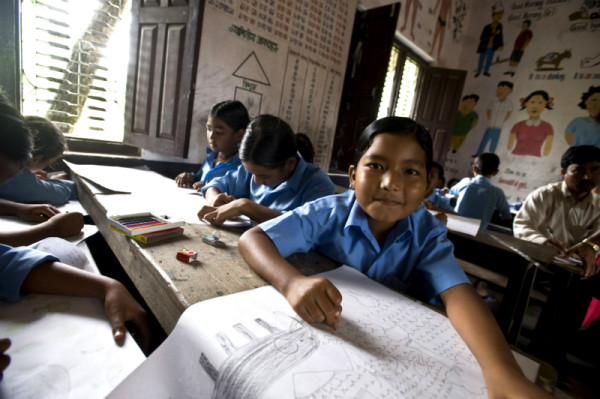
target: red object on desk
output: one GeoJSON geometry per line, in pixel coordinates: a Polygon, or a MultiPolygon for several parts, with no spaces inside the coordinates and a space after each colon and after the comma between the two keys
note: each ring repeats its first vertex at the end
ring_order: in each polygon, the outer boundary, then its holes
{"type": "Polygon", "coordinates": [[[189,263],[193,262],[197,257],[197,253],[194,251],[189,250],[185,249],[181,249],[183,250],[177,252],[176,256],[176,260],[177,259],[184,262],[189,263]]]}

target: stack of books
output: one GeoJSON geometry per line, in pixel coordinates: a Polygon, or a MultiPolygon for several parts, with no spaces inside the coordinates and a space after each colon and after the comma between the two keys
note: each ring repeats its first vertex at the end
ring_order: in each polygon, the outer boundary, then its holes
{"type": "Polygon", "coordinates": [[[182,235],[184,230],[183,227],[184,221],[171,221],[153,214],[149,212],[141,213],[112,216],[108,217],[109,226],[111,229],[145,244],[149,244],[170,238],[182,235]]]}

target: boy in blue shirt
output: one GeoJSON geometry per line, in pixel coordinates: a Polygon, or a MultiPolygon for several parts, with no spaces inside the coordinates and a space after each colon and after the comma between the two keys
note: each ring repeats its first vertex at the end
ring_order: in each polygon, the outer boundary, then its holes
{"type": "Polygon", "coordinates": [[[306,277],[284,259],[294,252],[305,252],[313,248],[336,261],[358,269],[370,277],[395,289],[416,295],[429,301],[442,300],[451,321],[481,365],[490,397],[510,396],[519,393],[526,397],[549,397],[524,377],[491,313],[475,292],[453,255],[453,245],[447,240],[445,227],[420,206],[426,192],[432,159],[432,143],[429,134],[422,126],[407,118],[389,117],[375,121],[365,129],[359,140],[354,164],[349,169],[350,191],[316,200],[247,231],[240,239],[239,248],[242,255],[252,268],[280,291],[299,315],[309,323],[324,322],[335,328],[341,315],[341,294],[331,282],[323,277],[306,277]]]}
{"type": "Polygon", "coordinates": [[[481,220],[481,228],[487,228],[495,211],[498,211],[499,216],[503,219],[510,219],[511,215],[510,208],[503,191],[499,188],[492,185],[491,178],[497,174],[500,161],[499,157],[493,153],[484,153],[477,156],[474,161],[473,170],[474,178],[465,178],[450,189],[450,194],[454,196],[458,197],[454,211],[462,216],[474,218],[481,220]]]}

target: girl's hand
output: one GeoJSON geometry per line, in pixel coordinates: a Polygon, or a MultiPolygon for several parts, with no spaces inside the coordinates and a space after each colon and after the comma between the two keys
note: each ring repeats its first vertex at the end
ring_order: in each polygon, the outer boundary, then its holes
{"type": "Polygon", "coordinates": [[[15,215],[23,219],[29,221],[41,222],[46,221],[61,212],[58,209],[50,205],[46,204],[20,204],[15,215]]]}
{"type": "Polygon", "coordinates": [[[175,177],[175,183],[176,181],[178,187],[191,187],[192,185],[196,180],[195,176],[192,174],[188,172],[184,172],[175,177]]]}
{"type": "Polygon", "coordinates": [[[198,181],[194,183],[192,187],[197,191],[200,192],[203,187],[204,187],[205,183],[202,181],[198,181]]]}
{"type": "Polygon", "coordinates": [[[209,204],[214,207],[219,207],[223,205],[227,204],[237,199],[233,196],[229,195],[226,193],[220,193],[212,199],[212,204],[209,204]]]}
{"type": "Polygon", "coordinates": [[[45,180],[47,179],[47,172],[43,170],[39,170],[34,173],[38,179],[45,180]]]}
{"type": "Polygon", "coordinates": [[[341,305],[342,299],[342,295],[338,290],[330,281],[323,277],[314,277],[298,276],[288,283],[286,288],[283,293],[286,298],[292,307],[301,318],[309,323],[324,323],[336,329],[340,319],[342,309],[341,305]]]}
{"type": "Polygon", "coordinates": [[[82,230],[83,226],[83,214],[76,212],[72,212],[70,213],[59,213],[52,217],[46,222],[53,236],[60,237],[66,237],[71,236],[77,234],[82,230]]]}
{"type": "Polygon", "coordinates": [[[149,348],[150,340],[150,330],[146,311],[142,307],[131,295],[123,285],[115,280],[113,280],[107,284],[104,301],[105,310],[112,328],[114,341],[121,346],[125,340],[126,324],[127,322],[131,330],[131,334],[145,351],[149,348]]]}
{"type": "Polygon", "coordinates": [[[0,380],[2,380],[3,376],[3,371],[7,368],[10,363],[10,356],[9,356],[5,354],[6,350],[10,347],[11,343],[10,339],[6,338],[1,338],[0,341],[0,380]]]}
{"type": "Polygon", "coordinates": [[[551,395],[530,381],[518,370],[513,370],[513,373],[499,372],[490,380],[486,380],[486,384],[488,389],[488,398],[494,398],[538,399],[552,399],[551,395]]]}
{"type": "Polygon", "coordinates": [[[203,206],[198,213],[198,218],[201,220],[205,220],[214,225],[220,226],[227,220],[235,220],[239,216],[243,215],[243,205],[247,199],[238,199],[218,207],[203,206]]]}

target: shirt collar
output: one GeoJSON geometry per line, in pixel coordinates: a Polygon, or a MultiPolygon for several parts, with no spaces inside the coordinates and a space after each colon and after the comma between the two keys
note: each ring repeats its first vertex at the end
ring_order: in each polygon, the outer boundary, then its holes
{"type": "Polygon", "coordinates": [[[537,121],[532,121],[528,119],[528,120],[525,121],[525,124],[528,126],[539,126],[541,124],[542,120],[541,119],[535,120],[537,121]]]}
{"type": "MultiPolygon", "coordinates": [[[[213,165],[218,153],[217,153],[213,151],[208,147],[206,147],[207,160],[208,160],[211,165],[213,165]]],[[[228,164],[239,163],[239,152],[236,152],[236,153],[224,162],[220,163],[223,164],[228,164]]]]}

